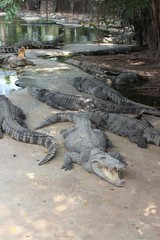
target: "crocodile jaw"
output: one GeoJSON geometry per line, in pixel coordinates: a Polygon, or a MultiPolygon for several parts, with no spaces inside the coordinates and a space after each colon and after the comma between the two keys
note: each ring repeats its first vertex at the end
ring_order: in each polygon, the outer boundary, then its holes
{"type": "Polygon", "coordinates": [[[120,179],[119,175],[120,169],[111,168],[113,169],[108,168],[105,166],[100,166],[102,165],[97,162],[93,162],[95,163],[92,163],[92,169],[96,175],[97,175],[103,179],[114,185],[118,187],[124,186],[124,179],[120,179]]]}

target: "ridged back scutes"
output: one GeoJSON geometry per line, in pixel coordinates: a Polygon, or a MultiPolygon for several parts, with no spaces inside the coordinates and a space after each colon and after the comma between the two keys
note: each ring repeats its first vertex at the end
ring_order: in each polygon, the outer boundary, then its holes
{"type": "Polygon", "coordinates": [[[15,46],[3,46],[5,47],[0,47],[0,52],[3,53],[17,53],[18,52],[18,48],[15,46]]]}
{"type": "Polygon", "coordinates": [[[106,85],[94,79],[87,79],[83,78],[79,77],[81,78],[75,78],[73,86],[78,90],[86,93],[90,93],[96,95],[97,98],[99,94],[99,98],[101,98],[100,95],[103,95],[104,99],[103,97],[104,100],[108,100],[108,98],[113,101],[119,104],[127,103],[128,104],[130,102],[129,99],[126,98],[120,93],[106,85]],[[100,85],[101,87],[102,92],[96,93],[99,91],[100,85]],[[106,94],[106,99],[105,97],[106,94]]]}
{"type": "Polygon", "coordinates": [[[155,143],[153,144],[160,146],[160,131],[156,129],[150,127],[150,128],[145,129],[144,134],[143,134],[145,138],[147,141],[147,142],[151,143],[155,143]]]}
{"type": "Polygon", "coordinates": [[[3,116],[2,129],[7,135],[16,140],[19,141],[27,143],[36,144],[41,145],[48,148],[48,153],[46,157],[44,158],[40,164],[43,164],[49,161],[55,155],[56,149],[56,143],[54,137],[50,136],[45,133],[36,131],[32,131],[27,128],[23,126],[23,117],[24,119],[23,111],[19,108],[12,104],[9,99],[0,96],[0,97],[2,99],[0,102],[0,107],[2,108],[3,116]],[[21,120],[22,124],[21,126],[19,123],[21,120]],[[17,118],[19,118],[20,121],[18,121],[17,122],[17,118]],[[15,115],[18,114],[19,116],[15,115]]]}
{"type": "Polygon", "coordinates": [[[68,94],[59,92],[51,91],[44,89],[39,90],[34,88],[32,90],[32,87],[30,91],[29,89],[29,93],[34,97],[43,102],[46,102],[49,106],[63,110],[86,110],[90,111],[93,110],[98,110],[125,114],[123,113],[134,114],[140,114],[144,112],[147,113],[155,115],[160,116],[160,111],[153,109],[138,106],[134,105],[126,104],[118,104],[112,101],[103,101],[105,100],[89,97],[84,97],[84,96],[68,94]]]}
{"type": "Polygon", "coordinates": [[[35,129],[39,129],[45,127],[46,127],[54,123],[63,122],[71,122],[75,123],[78,116],[78,113],[74,112],[67,112],[63,113],[57,113],[53,114],[48,117],[38,125],[35,129]]]}
{"type": "Polygon", "coordinates": [[[18,49],[22,47],[31,49],[35,48],[40,49],[45,49],[45,48],[47,49],[52,48],[56,46],[60,40],[62,38],[63,34],[60,34],[57,38],[51,41],[43,41],[43,42],[36,40],[37,41],[31,40],[27,40],[21,41],[9,46],[4,46],[0,47],[0,52],[3,53],[18,53],[18,49]]]}

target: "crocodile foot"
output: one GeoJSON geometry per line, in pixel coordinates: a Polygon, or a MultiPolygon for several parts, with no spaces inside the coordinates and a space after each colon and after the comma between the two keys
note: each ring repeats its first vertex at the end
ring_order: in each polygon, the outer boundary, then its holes
{"type": "Polygon", "coordinates": [[[73,169],[73,164],[71,158],[67,155],[69,154],[65,154],[64,157],[64,163],[61,168],[62,169],[66,170],[65,171],[73,169]]]}

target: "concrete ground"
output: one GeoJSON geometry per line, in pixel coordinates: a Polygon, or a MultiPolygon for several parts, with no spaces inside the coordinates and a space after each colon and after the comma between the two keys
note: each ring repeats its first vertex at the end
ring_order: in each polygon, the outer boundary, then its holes
{"type": "MultiPolygon", "coordinates": [[[[80,166],[75,164],[73,171],[65,171],[61,169],[63,162],[63,156],[66,151],[63,145],[63,140],[60,134],[60,130],[74,125],[70,123],[58,123],[40,130],[54,135],[57,140],[57,152],[53,160],[46,165],[38,166],[38,161],[42,159],[46,155],[47,149],[37,145],[27,144],[15,141],[4,134],[3,138],[0,141],[1,157],[0,180],[0,239],[5,240],[72,240],[89,240],[106,239],[115,240],[119,239],[128,240],[160,240],[160,183],[159,179],[160,167],[160,147],[149,144],[147,149],[142,149],[131,143],[125,138],[106,132],[109,137],[128,164],[128,167],[124,174],[125,184],[123,188],[118,188],[104,181],[95,175],[85,172],[80,166]]],[[[22,108],[27,117],[26,122],[29,128],[34,128],[42,120],[52,113],[57,111],[31,97],[28,93],[26,89],[11,93],[8,97],[14,104],[22,108]]],[[[41,67],[41,72],[37,70],[39,66],[35,67],[34,73],[38,78],[35,86],[42,86],[67,92],[72,91],[76,93],[74,89],[71,90],[70,79],[64,77],[60,78],[59,75],[53,82],[51,76],[57,76],[56,68],[52,71],[43,72],[46,66],[41,67]]],[[[156,128],[160,129],[160,121],[158,117],[148,116],[147,118],[153,123],[156,128]]],[[[64,75],[69,72],[83,74],[79,70],[67,68],[64,75]]],[[[28,80],[24,79],[23,83],[28,80]]]]}

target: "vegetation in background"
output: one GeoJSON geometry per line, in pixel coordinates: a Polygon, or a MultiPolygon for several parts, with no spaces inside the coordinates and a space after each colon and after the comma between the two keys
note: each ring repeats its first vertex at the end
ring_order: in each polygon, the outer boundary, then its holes
{"type": "Polygon", "coordinates": [[[0,4],[0,8],[6,12],[6,20],[14,19],[13,18],[24,2],[26,2],[26,6],[35,7],[33,8],[37,7],[37,13],[40,9],[41,4],[42,5],[46,6],[46,10],[48,13],[48,7],[45,5],[52,3],[55,11],[64,11],[68,12],[70,8],[71,13],[79,12],[80,6],[84,13],[88,12],[93,17],[95,14],[95,18],[99,27],[101,21],[107,22],[108,15],[113,15],[120,18],[123,26],[133,26],[135,33],[135,37],[139,45],[143,45],[145,42],[151,49],[152,47],[159,56],[160,54],[160,0],[125,0],[79,0],[40,0],[1,0],[0,4]]]}
{"type": "Polygon", "coordinates": [[[143,43],[147,43],[147,44],[151,50],[152,48],[156,53],[157,56],[160,56],[160,4],[160,0],[140,0],[142,1],[137,0],[131,1],[133,0],[105,0],[105,6],[108,12],[111,12],[121,18],[123,24],[129,24],[134,26],[135,35],[137,40],[138,44],[143,45],[143,43]]]}
{"type": "Polygon", "coordinates": [[[6,18],[5,16],[6,21],[8,21],[13,19],[17,11],[20,10],[21,5],[22,5],[25,0],[1,0],[0,4],[0,8],[2,8],[6,13],[6,18]]]}

